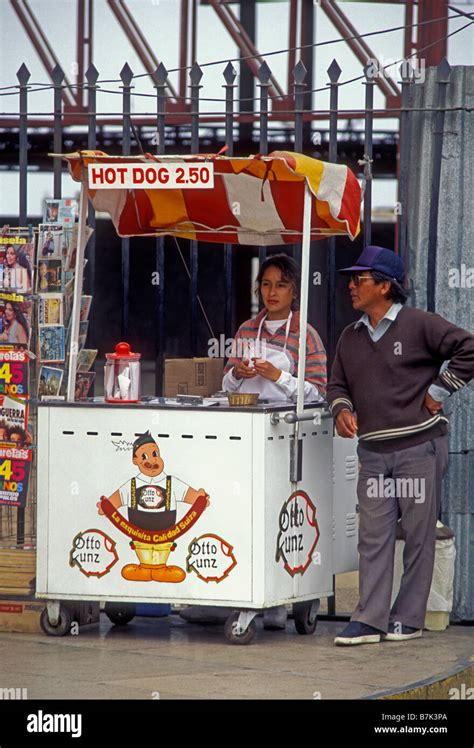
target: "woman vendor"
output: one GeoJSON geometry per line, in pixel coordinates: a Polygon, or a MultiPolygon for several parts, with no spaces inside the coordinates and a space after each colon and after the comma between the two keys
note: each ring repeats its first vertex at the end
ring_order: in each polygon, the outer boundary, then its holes
{"type": "MultiPolygon", "coordinates": [[[[262,399],[295,401],[297,394],[299,331],[298,297],[300,281],[298,266],[292,258],[282,253],[267,259],[262,265],[257,276],[256,291],[264,307],[255,318],[246,321],[239,328],[234,338],[236,352],[247,351],[248,356],[230,358],[224,370],[223,391],[258,393],[262,399]]],[[[306,358],[304,392],[304,401],[323,401],[326,389],[326,355],[324,347],[316,330],[308,324],[306,339],[306,358]]]]}
{"type": "MultiPolygon", "coordinates": [[[[229,392],[259,393],[262,398],[274,401],[297,401],[297,384],[300,316],[298,309],[298,298],[300,283],[299,267],[292,258],[281,253],[270,257],[261,265],[256,282],[256,291],[264,307],[255,318],[247,320],[239,328],[234,339],[236,355],[230,358],[224,370],[222,389],[229,392]]],[[[319,336],[315,329],[308,324],[306,338],[306,357],[304,391],[305,402],[324,400],[326,389],[326,352],[319,336]]],[[[216,623],[229,614],[229,609],[215,606],[191,606],[180,611],[180,616],[189,621],[203,623],[216,623]]],[[[268,630],[285,629],[287,615],[286,606],[282,605],[264,610],[264,628],[268,630]]]]}

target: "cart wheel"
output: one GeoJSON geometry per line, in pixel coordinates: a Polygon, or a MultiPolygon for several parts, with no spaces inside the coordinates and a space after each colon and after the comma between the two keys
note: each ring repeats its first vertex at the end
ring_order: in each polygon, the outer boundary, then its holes
{"type": "Polygon", "coordinates": [[[105,612],[109,619],[113,624],[121,626],[129,623],[136,615],[136,608],[135,604],[129,603],[105,603],[105,612]]]}
{"type": "Polygon", "coordinates": [[[298,634],[305,635],[310,635],[314,633],[317,625],[317,613],[319,609],[319,600],[315,600],[311,601],[307,601],[293,604],[293,612],[295,627],[298,634]]]}
{"type": "Polygon", "coordinates": [[[69,633],[72,621],[72,616],[70,610],[66,607],[61,605],[60,608],[58,621],[56,625],[53,625],[49,620],[47,608],[42,611],[40,619],[40,625],[44,633],[49,636],[63,636],[69,633]]]}
{"type": "Polygon", "coordinates": [[[255,619],[251,620],[247,628],[244,631],[239,621],[240,611],[234,611],[226,620],[224,629],[225,637],[230,644],[245,645],[250,643],[254,637],[256,632],[256,626],[255,619]]]}

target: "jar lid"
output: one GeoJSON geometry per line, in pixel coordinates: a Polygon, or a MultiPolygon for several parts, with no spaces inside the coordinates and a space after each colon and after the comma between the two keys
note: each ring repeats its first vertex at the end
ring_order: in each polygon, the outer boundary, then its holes
{"type": "Polygon", "coordinates": [[[126,342],[119,342],[115,347],[115,353],[106,353],[106,359],[115,361],[116,360],[125,359],[138,361],[141,357],[141,354],[131,352],[130,345],[126,342]]]}

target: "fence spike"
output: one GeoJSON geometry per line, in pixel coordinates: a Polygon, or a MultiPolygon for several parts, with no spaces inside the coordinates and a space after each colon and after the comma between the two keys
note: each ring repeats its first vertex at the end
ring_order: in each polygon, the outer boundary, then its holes
{"type": "Polygon", "coordinates": [[[61,68],[59,64],[56,64],[53,69],[51,75],[54,84],[59,85],[61,84],[65,77],[63,69],[61,68]]]}
{"type": "Polygon", "coordinates": [[[232,85],[236,77],[237,73],[230,61],[228,62],[224,70],[224,71],[223,75],[225,80],[228,85],[232,85]]]}
{"type": "Polygon", "coordinates": [[[95,66],[91,63],[85,74],[86,79],[88,83],[92,86],[96,84],[99,77],[99,73],[95,66]]]}
{"type": "Polygon", "coordinates": [[[272,74],[268,65],[265,60],[258,70],[257,75],[259,79],[261,84],[267,84],[272,74]]]}
{"type": "Polygon", "coordinates": [[[24,63],[23,63],[17,72],[17,78],[20,84],[21,85],[25,85],[27,84],[29,79],[30,79],[31,74],[29,70],[24,63]]]}
{"type": "Polygon", "coordinates": [[[198,85],[203,75],[202,70],[196,61],[192,65],[189,75],[192,85],[198,85]]]}
{"type": "Polygon", "coordinates": [[[342,71],[339,65],[335,59],[333,59],[330,65],[327,70],[328,77],[331,83],[336,83],[340,76],[342,71]]]}
{"type": "Polygon", "coordinates": [[[408,58],[400,65],[399,71],[401,76],[402,82],[408,82],[412,79],[413,69],[408,58]]]}
{"type": "Polygon", "coordinates": [[[451,71],[451,67],[447,59],[443,58],[437,67],[437,76],[436,78],[437,82],[449,82],[451,71]]]}
{"type": "Polygon", "coordinates": [[[307,74],[307,70],[303,62],[300,59],[294,68],[293,71],[294,82],[299,85],[303,84],[307,74]]]}
{"type": "Polygon", "coordinates": [[[156,70],[154,75],[157,86],[161,86],[165,85],[168,76],[168,72],[164,64],[161,61],[156,70]]]}
{"type": "Polygon", "coordinates": [[[121,71],[120,72],[120,77],[122,81],[125,86],[130,86],[133,79],[133,72],[128,64],[129,63],[125,63],[121,71]]]}

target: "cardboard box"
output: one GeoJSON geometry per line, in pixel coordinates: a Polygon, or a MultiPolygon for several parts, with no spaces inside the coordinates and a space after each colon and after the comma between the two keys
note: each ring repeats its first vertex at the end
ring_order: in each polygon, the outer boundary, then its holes
{"type": "Polygon", "coordinates": [[[0,631],[6,632],[25,633],[42,633],[40,622],[41,614],[46,605],[45,602],[34,600],[16,600],[0,599],[0,631]]]}
{"type": "Polygon", "coordinates": [[[207,397],[221,390],[223,373],[224,360],[220,358],[194,358],[190,359],[165,359],[164,397],[175,397],[179,394],[199,395],[207,397]]]}
{"type": "Polygon", "coordinates": [[[36,565],[36,553],[34,550],[12,549],[0,549],[0,596],[19,595],[30,596],[34,591],[35,587],[36,565]]]}
{"type": "MultiPolygon", "coordinates": [[[[27,633],[44,633],[40,624],[41,615],[47,604],[47,600],[33,599],[2,599],[0,601],[0,632],[27,633]]],[[[100,604],[96,602],[76,601],[61,601],[61,605],[69,608],[72,621],[80,626],[100,622],[100,604]]]]}

